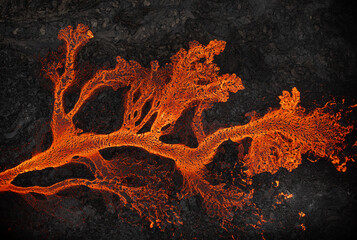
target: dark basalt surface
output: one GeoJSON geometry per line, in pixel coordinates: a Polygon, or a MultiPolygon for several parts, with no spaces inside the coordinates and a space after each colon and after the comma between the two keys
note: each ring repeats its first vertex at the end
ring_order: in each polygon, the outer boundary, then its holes
{"type": "MultiPolygon", "coordinates": [[[[18,1],[2,0],[0,7],[0,171],[10,168],[31,157],[32,153],[43,151],[51,144],[52,138],[49,127],[53,98],[49,81],[41,77],[39,58],[61,45],[56,36],[59,30],[68,25],[76,26],[79,22],[88,25],[95,36],[79,53],[78,69],[87,69],[92,66],[92,74],[99,67],[113,67],[117,55],[129,60],[134,60],[148,67],[151,60],[158,60],[162,66],[181,48],[187,48],[190,41],[195,40],[205,44],[214,39],[227,41],[226,51],[214,59],[223,73],[235,73],[242,78],[245,90],[232,94],[227,102],[216,104],[204,113],[204,124],[207,132],[221,127],[246,123],[250,119],[244,115],[254,109],[261,116],[271,107],[278,107],[278,97],[282,90],[291,90],[295,85],[301,92],[301,103],[308,111],[333,99],[342,107],[341,103],[343,98],[346,105],[356,104],[357,83],[356,66],[356,11],[352,1],[266,0],[221,1],[177,0],[113,1],[56,0],[18,1]]],[[[181,211],[183,225],[166,226],[163,231],[151,227],[135,213],[124,207],[116,208],[106,207],[106,199],[110,199],[115,204],[120,205],[119,199],[112,196],[103,197],[97,192],[82,187],[60,193],[65,197],[55,217],[30,206],[19,195],[9,192],[0,192],[0,235],[10,239],[256,239],[262,238],[261,230],[265,239],[351,239],[357,236],[357,172],[356,163],[349,163],[347,173],[338,173],[332,165],[323,159],[313,163],[307,159],[318,160],[311,156],[305,156],[302,165],[291,173],[283,169],[274,175],[264,173],[254,177],[253,186],[256,190],[253,200],[267,222],[258,230],[248,226],[255,223],[253,209],[237,210],[231,228],[223,229],[219,221],[208,216],[202,205],[202,200],[198,195],[173,202],[181,211]],[[280,191],[294,196],[277,206],[275,197],[280,191]],[[299,211],[307,215],[299,219],[299,211]],[[302,231],[300,224],[306,225],[306,231],[302,231]],[[275,181],[279,181],[279,187],[274,186],[275,181]]],[[[88,103],[76,120],[76,126],[88,131],[107,133],[119,128],[121,123],[123,89],[117,93],[109,89],[105,89],[88,103]]],[[[242,174],[238,150],[246,152],[249,147],[249,139],[241,143],[225,142],[212,163],[207,166],[212,183],[234,184],[246,188],[239,178],[242,174]],[[233,180],[231,172],[238,178],[233,180]]],[[[44,186],[71,177],[93,177],[81,166],[74,165],[27,174],[16,179],[16,184],[23,186],[38,185],[44,186]]],[[[172,134],[164,140],[173,143],[182,141],[195,146],[189,132],[184,138],[172,134]]],[[[350,146],[357,140],[355,131],[347,137],[348,153],[356,158],[356,147],[350,146]]],[[[78,97],[78,90],[74,89],[65,97],[66,107],[71,108],[78,97]]],[[[182,176],[177,172],[172,172],[173,191],[177,191],[182,185],[182,176]]],[[[172,164],[152,157],[152,167],[172,169],[172,164]]],[[[351,112],[342,120],[347,124],[356,124],[357,116],[351,112]]],[[[33,194],[42,203],[46,201],[44,196],[33,194]]],[[[135,184],[135,179],[128,178],[128,184],[135,184]]],[[[110,156],[117,154],[113,151],[105,153],[110,156]]],[[[133,149],[127,149],[125,155],[130,154],[133,149]]],[[[181,128],[187,123],[183,119],[181,128]]]]}

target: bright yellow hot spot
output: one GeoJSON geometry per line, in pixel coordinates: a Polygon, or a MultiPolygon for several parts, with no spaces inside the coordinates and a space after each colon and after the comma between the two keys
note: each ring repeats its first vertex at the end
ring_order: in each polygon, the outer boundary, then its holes
{"type": "Polygon", "coordinates": [[[88,29],[87,34],[89,38],[93,38],[94,37],[93,33],[89,30],[88,29]]]}

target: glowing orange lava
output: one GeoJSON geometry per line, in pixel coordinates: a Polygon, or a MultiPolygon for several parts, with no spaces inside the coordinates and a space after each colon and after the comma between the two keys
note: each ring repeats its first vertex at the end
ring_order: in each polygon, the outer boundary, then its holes
{"type": "Polygon", "coordinates": [[[104,159],[98,151],[111,147],[131,146],[141,148],[150,153],[174,160],[176,167],[181,173],[184,179],[184,186],[181,192],[183,197],[195,194],[202,195],[207,212],[228,220],[232,218],[232,208],[243,207],[252,197],[253,191],[247,193],[234,186],[224,188],[223,184],[213,185],[204,179],[206,165],[212,161],[220,145],[229,139],[238,142],[245,138],[252,138],[250,150],[244,159],[248,184],[254,175],[264,172],[275,173],[281,167],[290,171],[301,165],[301,155],[308,152],[330,159],[338,171],[345,171],[348,158],[340,158],[339,153],[344,149],[343,142],[346,135],[352,130],[352,126],[344,127],[338,123],[340,116],[326,113],[322,107],[306,114],[303,108],[299,106],[300,92],[294,87],[291,92],[284,91],[280,97],[280,108],[271,111],[261,118],[253,118],[248,124],[223,128],[207,135],[202,127],[202,112],[217,102],[227,102],[230,92],[236,92],[244,89],[241,79],[234,74],[219,75],[219,68],[213,61],[214,56],[220,54],[225,49],[225,42],[214,40],[205,46],[193,41],[188,50],[182,49],[172,57],[171,63],[160,68],[157,61],[151,62],[151,69],[144,68],[138,63],[117,57],[117,63],[114,69],[98,71],[81,89],[80,96],[73,109],[66,113],[63,100],[65,92],[78,81],[74,67],[78,51],[94,36],[87,26],[79,24],[75,30],[70,25],[59,32],[58,38],[64,41],[66,49],[64,60],[44,66],[45,75],[54,83],[54,95],[53,114],[51,124],[53,139],[51,146],[45,151],[37,154],[15,167],[0,173],[0,191],[10,191],[22,194],[33,192],[50,196],[62,190],[75,186],[83,185],[96,190],[110,192],[119,196],[121,200],[150,221],[152,227],[159,224],[169,210],[165,205],[169,195],[164,191],[152,189],[148,186],[130,187],[122,183],[124,176],[118,165],[120,159],[109,161],[104,159]],[[107,86],[115,90],[127,86],[131,86],[125,96],[124,104],[125,110],[122,128],[109,134],[84,133],[74,125],[73,118],[94,93],[107,86]],[[53,167],[58,167],[74,162],[84,164],[93,172],[95,179],[68,179],[46,187],[35,186],[25,187],[16,186],[11,183],[18,175],[28,172],[53,167]],[[160,137],[171,132],[176,122],[185,109],[196,107],[191,126],[199,145],[194,149],[182,144],[168,144],[161,141],[160,137]],[[151,109],[145,115],[142,108],[150,101],[151,109]],[[151,121],[150,130],[145,132],[139,131],[151,121]],[[59,74],[61,67],[65,71],[59,74]]]}
{"type": "Polygon", "coordinates": [[[307,215],[303,212],[299,212],[299,217],[300,219],[306,216],[307,215]]]}

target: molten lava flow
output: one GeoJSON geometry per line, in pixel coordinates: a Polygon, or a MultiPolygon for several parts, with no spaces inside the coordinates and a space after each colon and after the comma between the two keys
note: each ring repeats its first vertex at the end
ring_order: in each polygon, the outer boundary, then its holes
{"type": "Polygon", "coordinates": [[[299,217],[300,219],[306,216],[307,215],[303,212],[299,212],[299,217]]]}
{"type": "Polygon", "coordinates": [[[305,231],[306,229],[305,225],[303,224],[300,225],[302,230],[305,231]]]}
{"type": "Polygon", "coordinates": [[[245,138],[251,138],[252,142],[249,152],[244,159],[248,184],[253,175],[265,172],[274,173],[281,167],[291,171],[301,164],[301,155],[310,152],[318,156],[329,158],[339,171],[345,171],[348,158],[339,158],[339,153],[345,148],[342,144],[346,136],[353,128],[341,126],[338,122],[340,116],[327,113],[322,108],[306,114],[303,108],[299,106],[300,92],[294,87],[291,92],[284,91],[280,99],[280,108],[271,111],[261,118],[254,117],[247,125],[222,128],[208,135],[203,131],[202,120],[202,112],[217,102],[227,102],[229,93],[244,89],[240,78],[233,74],[218,75],[219,67],[213,63],[213,58],[224,50],[225,42],[214,40],[205,46],[193,41],[188,50],[182,49],[173,56],[170,64],[160,68],[157,61],[151,62],[151,69],[144,68],[138,63],[117,57],[117,63],[114,69],[98,71],[81,89],[80,96],[74,107],[69,112],[65,112],[63,99],[65,92],[79,80],[74,69],[77,52],[94,36],[87,26],[79,24],[76,30],[69,26],[59,32],[58,38],[65,42],[65,57],[44,65],[45,74],[54,84],[54,101],[51,128],[54,140],[48,150],[37,154],[15,167],[0,173],[0,190],[16,192],[22,194],[33,192],[49,196],[67,188],[83,185],[100,191],[113,193],[151,222],[151,227],[177,214],[168,203],[168,193],[163,189],[155,189],[150,185],[131,186],[124,184],[126,175],[120,158],[109,161],[103,158],[99,151],[107,148],[129,146],[143,149],[150,153],[173,160],[184,179],[184,185],[181,191],[183,197],[194,194],[201,194],[208,213],[228,220],[232,219],[232,209],[237,207],[242,208],[252,198],[253,190],[247,193],[233,185],[225,189],[223,184],[212,185],[205,179],[206,167],[212,160],[221,144],[229,139],[238,142],[245,138]],[[84,133],[74,125],[73,118],[94,93],[107,86],[116,90],[123,87],[130,86],[125,96],[124,104],[125,110],[122,128],[109,134],[84,133]],[[13,184],[15,177],[26,172],[61,166],[73,162],[85,164],[95,176],[95,180],[79,179],[68,179],[49,186],[42,187],[38,186],[20,187],[13,184]],[[176,122],[185,109],[196,107],[191,126],[198,143],[197,148],[190,148],[182,144],[169,144],[161,141],[160,137],[171,132],[176,122]],[[144,113],[144,105],[150,105],[149,110],[144,113]],[[144,126],[148,127],[149,131],[143,131],[144,126]]]}

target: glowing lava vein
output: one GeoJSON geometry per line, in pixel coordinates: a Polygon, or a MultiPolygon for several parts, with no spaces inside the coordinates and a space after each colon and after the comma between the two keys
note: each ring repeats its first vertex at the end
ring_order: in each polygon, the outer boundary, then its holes
{"type": "Polygon", "coordinates": [[[183,197],[195,194],[201,194],[208,212],[225,219],[231,219],[231,212],[234,207],[242,207],[252,198],[253,190],[247,193],[234,186],[224,188],[223,184],[211,185],[204,177],[207,164],[211,162],[221,144],[229,139],[238,142],[245,138],[252,138],[251,147],[244,159],[248,184],[254,175],[264,172],[274,173],[281,167],[291,171],[301,164],[301,155],[310,152],[317,156],[330,159],[338,171],[345,171],[348,157],[340,158],[339,154],[344,148],[343,142],[347,134],[351,132],[352,126],[345,127],[339,124],[340,115],[327,113],[322,107],[307,114],[300,105],[300,92],[294,87],[291,92],[284,91],[280,97],[280,108],[272,110],[262,117],[252,118],[248,124],[219,129],[208,135],[204,131],[202,123],[202,113],[215,103],[228,101],[230,91],[234,93],[244,89],[241,79],[234,74],[219,75],[219,67],[213,63],[214,56],[219,54],[225,49],[225,42],[214,40],[205,46],[193,41],[188,50],[182,49],[171,58],[171,63],[160,68],[157,61],[151,62],[151,69],[144,68],[139,63],[118,58],[115,69],[100,70],[87,82],[82,86],[79,98],[74,107],[66,114],[63,101],[65,92],[78,81],[75,70],[75,62],[78,51],[94,36],[85,25],[79,24],[75,30],[70,26],[59,31],[58,38],[64,41],[66,49],[64,58],[55,63],[51,62],[43,67],[45,74],[54,84],[54,100],[51,126],[53,141],[51,145],[46,151],[37,154],[15,167],[0,173],[0,191],[10,191],[22,194],[33,192],[49,196],[68,188],[81,185],[97,190],[110,192],[119,196],[121,200],[144,217],[159,224],[157,220],[165,218],[167,194],[163,189],[158,191],[147,186],[131,187],[121,183],[124,177],[117,164],[120,159],[109,161],[104,159],[99,151],[106,148],[129,146],[141,148],[152,154],[171,159],[175,162],[175,166],[183,176],[184,184],[181,192],[183,197]],[[125,111],[121,128],[109,134],[84,133],[74,125],[73,118],[94,93],[108,86],[116,90],[123,87],[130,86],[124,98],[125,111]],[[85,164],[95,176],[95,180],[79,179],[68,179],[46,187],[35,186],[25,187],[16,186],[11,183],[17,176],[26,172],[59,167],[69,163],[78,163],[85,164]],[[191,126],[198,143],[197,148],[191,148],[183,144],[170,144],[160,141],[160,137],[171,132],[176,122],[184,110],[195,106],[195,111],[191,126]],[[147,114],[143,114],[143,106],[151,100],[151,107],[147,114]],[[150,128],[145,132],[139,131],[148,123],[150,128]],[[63,74],[58,73],[60,68],[64,69],[63,74]],[[144,204],[144,200],[150,204],[144,204]]]}

